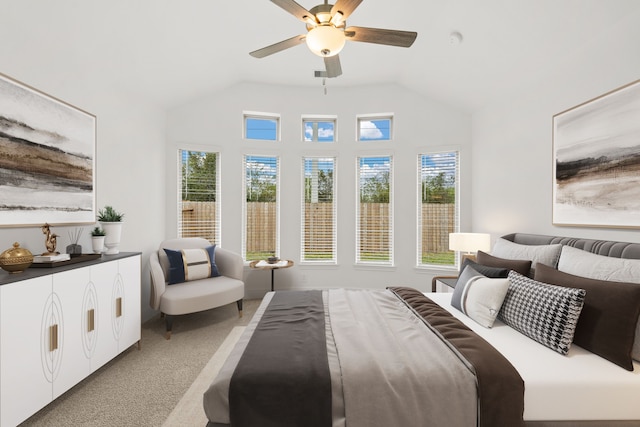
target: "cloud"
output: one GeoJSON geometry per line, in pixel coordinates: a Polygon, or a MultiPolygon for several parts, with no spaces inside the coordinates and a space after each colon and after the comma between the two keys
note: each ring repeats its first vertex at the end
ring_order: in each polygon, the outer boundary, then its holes
{"type": "Polygon", "coordinates": [[[369,158],[360,158],[360,178],[366,177],[381,176],[381,175],[389,172],[391,164],[389,157],[373,157],[369,158]]]}
{"type": "MultiPolygon", "coordinates": [[[[329,139],[333,140],[334,134],[334,130],[331,126],[327,127],[322,127],[321,124],[318,124],[318,139],[329,139]]],[[[305,140],[312,140],[313,136],[313,128],[312,123],[307,122],[305,125],[305,140]]]]}
{"type": "Polygon", "coordinates": [[[378,129],[375,123],[371,121],[360,121],[360,139],[380,139],[384,137],[382,130],[378,129]]]}
{"type": "Polygon", "coordinates": [[[266,181],[275,179],[277,172],[277,163],[276,158],[261,157],[247,156],[246,161],[246,173],[251,177],[266,181]]]}

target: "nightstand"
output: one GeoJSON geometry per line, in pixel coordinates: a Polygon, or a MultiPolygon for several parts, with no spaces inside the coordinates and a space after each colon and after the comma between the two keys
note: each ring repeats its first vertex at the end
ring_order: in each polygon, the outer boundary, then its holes
{"type": "Polygon", "coordinates": [[[436,292],[438,282],[442,285],[445,285],[453,289],[455,287],[458,277],[459,276],[435,276],[432,280],[432,292],[436,292]]]}

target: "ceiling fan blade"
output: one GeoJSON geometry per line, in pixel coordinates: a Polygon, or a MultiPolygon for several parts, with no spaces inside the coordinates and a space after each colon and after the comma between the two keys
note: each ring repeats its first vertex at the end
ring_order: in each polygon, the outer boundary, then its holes
{"type": "Polygon", "coordinates": [[[285,40],[263,48],[250,52],[250,55],[256,58],[262,58],[292,47],[299,45],[305,41],[306,35],[299,35],[286,40],[285,40]]]}
{"type": "Polygon", "coordinates": [[[382,29],[362,27],[350,27],[345,30],[345,35],[347,39],[352,41],[363,42],[387,45],[403,47],[411,47],[417,36],[417,32],[416,32],[382,29]]]}
{"type": "Polygon", "coordinates": [[[337,0],[337,1],[331,10],[331,16],[335,15],[336,12],[340,12],[343,16],[342,20],[346,20],[351,13],[358,7],[362,0],[337,0]]]}
{"type": "Polygon", "coordinates": [[[328,57],[324,57],[324,61],[326,70],[326,77],[331,78],[337,77],[341,75],[342,71],[339,56],[337,55],[328,57]]]}
{"type": "Polygon", "coordinates": [[[295,1],[293,0],[271,0],[272,2],[291,14],[300,20],[306,23],[317,23],[316,17],[310,12],[295,1]]]}

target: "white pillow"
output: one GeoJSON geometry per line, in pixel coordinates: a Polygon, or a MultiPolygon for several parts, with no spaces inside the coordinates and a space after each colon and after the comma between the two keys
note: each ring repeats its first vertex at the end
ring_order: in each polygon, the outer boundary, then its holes
{"type": "Polygon", "coordinates": [[[488,278],[478,272],[472,266],[467,266],[463,271],[459,277],[455,287],[451,302],[452,306],[456,308],[481,325],[487,328],[492,327],[507,293],[509,285],[509,279],[505,278],[488,278]]]}
{"type": "Polygon", "coordinates": [[[625,259],[605,256],[596,254],[569,246],[564,246],[561,252],[557,268],[561,271],[578,276],[601,280],[623,282],[640,283],[640,260],[634,259],[625,259]]]}
{"type": "Polygon", "coordinates": [[[518,244],[502,238],[498,238],[491,252],[491,255],[507,259],[532,260],[532,268],[537,263],[541,263],[555,268],[563,245],[561,244],[537,245],[528,245],[518,244]]]}

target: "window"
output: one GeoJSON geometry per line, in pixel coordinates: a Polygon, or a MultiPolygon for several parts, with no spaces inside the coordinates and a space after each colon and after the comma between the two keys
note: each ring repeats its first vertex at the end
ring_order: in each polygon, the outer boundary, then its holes
{"type": "Polygon", "coordinates": [[[357,121],[357,131],[358,141],[388,141],[392,139],[392,115],[382,115],[378,116],[358,116],[357,121]]]}
{"type": "Polygon", "coordinates": [[[392,157],[387,156],[383,157],[358,157],[357,162],[358,190],[356,235],[356,263],[371,263],[393,265],[393,235],[392,231],[393,217],[392,172],[392,157]]]}
{"type": "Polygon", "coordinates": [[[279,115],[271,115],[259,113],[244,113],[244,139],[264,140],[275,141],[279,140],[280,131],[279,126],[279,115]]]}
{"type": "Polygon", "coordinates": [[[303,117],[303,140],[306,142],[334,142],[336,139],[336,117],[324,117],[326,118],[311,117],[307,118],[303,117]]]}
{"type": "Polygon", "coordinates": [[[455,266],[455,252],[448,250],[448,239],[449,233],[458,231],[459,226],[458,222],[459,212],[457,200],[458,191],[459,159],[459,152],[444,152],[440,153],[422,154],[418,156],[418,171],[419,181],[418,186],[420,190],[418,216],[418,258],[417,262],[419,266],[455,266]]]}
{"type": "Polygon", "coordinates": [[[214,244],[220,244],[220,205],[217,200],[219,180],[218,175],[218,153],[197,151],[179,150],[179,181],[178,186],[181,196],[178,203],[178,237],[202,237],[214,244]]]}
{"type": "Polygon", "coordinates": [[[278,196],[279,162],[278,157],[272,157],[245,155],[244,160],[245,177],[244,190],[244,225],[243,254],[244,259],[248,261],[252,260],[265,259],[270,256],[279,256],[279,211],[278,196]]]}
{"type": "Polygon", "coordinates": [[[335,175],[336,158],[304,157],[302,161],[303,174],[302,223],[301,261],[308,262],[329,262],[333,263],[337,262],[336,249],[336,213],[335,190],[336,186],[335,175]]]}

